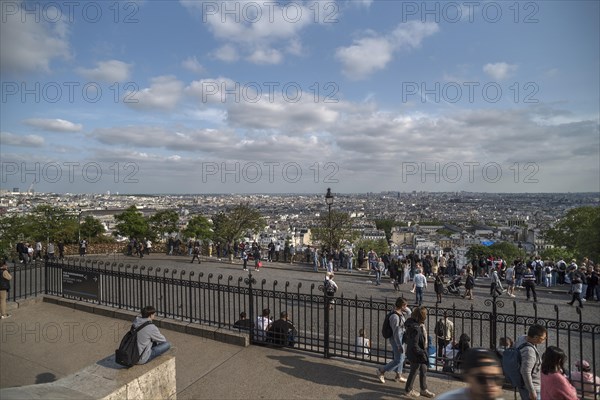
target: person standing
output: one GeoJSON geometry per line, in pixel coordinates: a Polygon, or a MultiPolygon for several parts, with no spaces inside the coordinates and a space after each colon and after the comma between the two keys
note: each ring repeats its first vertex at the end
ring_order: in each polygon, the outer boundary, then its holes
{"type": "Polygon", "coordinates": [[[243,270],[246,271],[248,270],[247,265],[248,260],[249,256],[247,251],[244,249],[242,249],[242,254],[243,266],[243,270]]]}
{"type": "Polygon", "coordinates": [[[443,311],[443,319],[438,320],[434,329],[435,334],[437,339],[437,357],[440,358],[445,356],[444,351],[447,345],[453,341],[454,337],[454,326],[453,322],[449,319],[447,315],[447,311],[443,311]]]}
{"type": "Polygon", "coordinates": [[[547,338],[547,331],[545,327],[541,325],[535,324],[529,327],[527,334],[517,339],[515,346],[519,349],[521,357],[521,362],[520,373],[525,386],[518,389],[522,400],[536,400],[537,396],[540,391],[541,379],[540,381],[541,358],[536,346],[544,342],[547,338]]]}
{"type": "Polygon", "coordinates": [[[444,276],[441,269],[440,269],[435,277],[434,286],[434,290],[436,294],[437,298],[436,304],[437,303],[442,303],[442,296],[444,288],[444,276]]]}
{"type": "Polygon", "coordinates": [[[47,249],[48,259],[50,260],[54,260],[55,256],[55,246],[53,241],[51,239],[48,244],[47,249]]]}
{"type": "Polygon", "coordinates": [[[198,259],[198,263],[201,264],[200,253],[200,245],[199,241],[195,241],[193,244],[192,250],[192,254],[193,256],[191,262],[192,264],[196,258],[198,259]]]}
{"type": "Polygon", "coordinates": [[[0,319],[4,319],[10,317],[11,315],[7,313],[7,308],[6,303],[10,289],[10,282],[12,277],[8,270],[8,266],[5,259],[0,267],[0,319]]]}
{"type": "Polygon", "coordinates": [[[480,348],[471,348],[465,354],[463,360],[463,377],[468,386],[447,392],[437,397],[438,400],[501,400],[503,392],[502,387],[504,380],[503,372],[499,361],[496,355],[488,349],[480,348]]]}
{"type": "Polygon", "coordinates": [[[42,257],[42,251],[43,247],[41,241],[37,240],[39,241],[36,241],[35,248],[34,259],[41,259],[42,257]]]}
{"type": "Polygon", "coordinates": [[[428,361],[428,355],[427,351],[428,345],[428,335],[424,324],[427,317],[427,309],[423,307],[418,307],[413,310],[411,317],[405,322],[406,348],[406,356],[410,363],[410,372],[407,379],[405,390],[408,397],[423,397],[432,398],[436,395],[428,390],[426,380],[428,361]],[[413,386],[417,372],[419,373],[420,387],[420,392],[414,391],[413,386]]]}
{"type": "Polygon", "coordinates": [[[86,255],[87,246],[87,242],[85,238],[81,240],[79,246],[79,255],[82,257],[86,255]]]}
{"type": "Polygon", "coordinates": [[[425,288],[427,288],[427,282],[426,278],[422,273],[420,268],[416,270],[416,274],[413,279],[416,297],[415,301],[417,306],[421,307],[423,300],[423,293],[425,288]]]}
{"type": "Polygon", "coordinates": [[[505,276],[507,287],[507,292],[510,297],[517,297],[514,295],[515,283],[515,269],[514,264],[513,264],[508,267],[506,271],[505,276]]]}
{"type": "Polygon", "coordinates": [[[537,296],[535,287],[536,285],[536,279],[535,274],[531,267],[528,267],[526,271],[523,276],[523,286],[525,287],[527,300],[530,300],[530,293],[534,294],[533,295],[534,302],[537,302],[537,296]]]}
{"type": "Polygon", "coordinates": [[[583,307],[581,296],[583,286],[582,281],[579,276],[576,275],[573,281],[572,282],[572,300],[566,304],[572,305],[577,300],[580,308],[584,308],[583,307]]]}
{"type": "Polygon", "coordinates": [[[468,298],[469,300],[473,300],[473,289],[475,285],[475,282],[472,270],[469,268],[467,268],[466,273],[467,275],[465,281],[465,294],[462,298],[468,298]]]}
{"type": "Polygon", "coordinates": [[[58,246],[59,254],[59,259],[64,259],[64,242],[61,240],[60,240],[57,245],[58,246]]]}
{"type": "Polygon", "coordinates": [[[498,274],[497,269],[493,268],[491,274],[490,296],[494,296],[495,292],[499,297],[503,292],[504,290],[500,281],[499,275],[498,274]]]}
{"type": "Polygon", "coordinates": [[[388,318],[392,332],[392,336],[388,339],[390,346],[392,349],[393,359],[382,368],[384,369],[377,368],[377,376],[381,383],[385,383],[385,372],[392,371],[396,371],[395,381],[400,382],[406,382],[406,379],[402,377],[403,366],[405,359],[405,350],[403,346],[403,337],[405,333],[405,322],[411,313],[406,300],[402,297],[398,297],[395,302],[395,309],[390,313],[388,318]]]}
{"type": "Polygon", "coordinates": [[[385,268],[385,264],[382,259],[383,258],[379,257],[375,268],[375,285],[378,286],[381,284],[381,277],[383,272],[385,268]]]}

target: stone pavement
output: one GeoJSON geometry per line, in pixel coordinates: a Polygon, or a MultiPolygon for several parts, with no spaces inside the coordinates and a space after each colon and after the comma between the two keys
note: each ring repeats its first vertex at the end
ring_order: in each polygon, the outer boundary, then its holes
{"type": "MultiPolygon", "coordinates": [[[[256,346],[242,347],[161,328],[162,333],[175,345],[171,352],[176,358],[177,374],[177,398],[182,399],[390,399],[403,398],[403,385],[392,381],[382,384],[376,379],[374,365],[335,359],[325,359],[321,356],[295,350],[256,346]]],[[[129,328],[129,322],[44,302],[37,298],[20,304],[19,308],[12,307],[12,318],[0,320],[0,388],[50,382],[73,373],[115,352],[123,335],[129,328]]],[[[428,378],[429,389],[437,394],[462,386],[461,382],[442,376],[430,374],[428,378]]],[[[505,399],[513,399],[513,392],[505,392],[505,399]]]]}

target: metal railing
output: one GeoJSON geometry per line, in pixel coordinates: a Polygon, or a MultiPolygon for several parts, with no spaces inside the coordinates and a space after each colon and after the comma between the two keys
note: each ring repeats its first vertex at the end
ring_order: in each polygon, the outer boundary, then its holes
{"type": "MultiPolygon", "coordinates": [[[[322,354],[326,357],[341,357],[379,364],[387,362],[391,357],[391,352],[380,332],[386,313],[394,307],[386,301],[343,296],[328,297],[313,284],[305,288],[301,283],[257,281],[251,273],[244,278],[170,268],[153,267],[85,259],[66,259],[34,264],[27,267],[17,267],[13,274],[13,290],[9,297],[12,301],[37,295],[41,293],[86,301],[117,308],[137,311],[146,305],[154,305],[162,317],[193,323],[199,323],[236,331],[234,324],[241,312],[245,312],[253,323],[265,308],[271,309],[271,317],[276,319],[281,311],[286,311],[296,327],[294,347],[304,351],[322,354]],[[67,273],[98,277],[96,292],[89,295],[68,289],[64,280],[67,273]],[[367,354],[356,346],[358,333],[362,328],[371,340],[371,351],[367,354]]],[[[437,306],[428,309],[426,327],[435,344],[434,325],[445,314],[453,322],[456,339],[464,332],[471,337],[471,346],[495,349],[500,337],[510,337],[514,340],[525,334],[529,326],[534,323],[546,326],[549,339],[540,347],[559,346],[568,356],[567,365],[572,366],[579,360],[588,360],[594,377],[600,373],[599,351],[600,339],[600,325],[583,321],[581,309],[577,308],[577,321],[563,320],[559,307],[555,305],[553,315],[539,316],[537,304],[520,304],[517,311],[517,302],[512,301],[512,312],[500,312],[505,306],[504,300],[491,298],[484,301],[489,311],[476,310],[473,305],[467,309],[437,306]],[[531,316],[523,315],[524,307],[531,307],[531,316]]],[[[441,372],[444,359],[435,356],[435,349],[430,349],[430,369],[441,372]]],[[[586,398],[599,398],[598,394],[586,393],[586,398]]],[[[257,337],[251,335],[251,343],[258,343],[257,337]]],[[[577,389],[581,393],[584,385],[578,384],[577,389]]]]}

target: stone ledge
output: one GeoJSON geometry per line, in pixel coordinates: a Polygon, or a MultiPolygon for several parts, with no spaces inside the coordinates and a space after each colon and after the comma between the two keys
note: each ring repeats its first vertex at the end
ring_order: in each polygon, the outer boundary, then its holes
{"type": "Polygon", "coordinates": [[[1,400],[47,399],[72,400],[79,399],[83,400],[92,399],[112,400],[155,399],[176,399],[176,370],[175,357],[168,353],[142,365],[136,365],[129,370],[115,363],[114,354],[93,364],[76,373],[51,383],[0,389],[0,396],[1,400]]]}

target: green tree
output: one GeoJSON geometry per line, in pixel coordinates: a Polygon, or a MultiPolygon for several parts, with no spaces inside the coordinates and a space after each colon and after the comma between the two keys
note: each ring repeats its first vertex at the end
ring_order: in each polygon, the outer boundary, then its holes
{"type": "Polygon", "coordinates": [[[492,254],[491,253],[490,249],[486,246],[478,244],[476,244],[471,246],[465,255],[466,257],[470,262],[474,262],[474,260],[477,260],[482,257],[487,257],[492,254]]]}
{"type": "Polygon", "coordinates": [[[385,253],[389,253],[390,250],[388,241],[382,238],[383,239],[372,240],[374,239],[365,239],[355,242],[355,249],[363,248],[367,253],[371,248],[376,252],[378,256],[380,256],[385,253]]]}
{"type": "Polygon", "coordinates": [[[188,222],[186,227],[183,231],[184,237],[189,238],[206,239],[211,238],[212,234],[212,226],[209,220],[205,217],[201,215],[194,215],[188,222]]]}
{"type": "Polygon", "coordinates": [[[323,213],[317,222],[317,226],[312,231],[312,236],[313,240],[318,241],[325,246],[326,249],[340,249],[343,242],[348,241],[352,242],[358,237],[358,233],[352,229],[352,221],[348,213],[333,210],[331,213],[331,225],[329,225],[329,213],[323,213]]]}
{"type": "Polygon", "coordinates": [[[41,241],[45,241],[49,239],[56,240],[63,240],[67,243],[77,242],[78,221],[76,216],[68,213],[65,209],[48,205],[39,205],[29,214],[25,216],[26,220],[24,234],[29,240],[41,241]]]}
{"type": "Polygon", "coordinates": [[[132,205],[121,213],[115,215],[115,221],[117,221],[113,234],[129,238],[130,237],[134,237],[141,238],[150,236],[148,220],[138,211],[135,205],[132,205]]]}
{"type": "MultiPolygon", "coordinates": [[[[220,212],[213,217],[213,238],[217,241],[222,241],[232,246],[235,240],[240,239],[246,232],[250,231],[255,232],[260,230],[264,226],[264,222],[259,211],[250,207],[246,204],[240,204],[229,209],[224,212],[220,212]]],[[[228,256],[231,263],[233,260],[233,255],[231,251],[228,256]]]]}
{"type": "Polygon", "coordinates": [[[508,242],[497,242],[488,247],[491,253],[495,258],[501,257],[509,266],[515,259],[519,258],[524,259],[525,255],[524,251],[513,244],[508,242]]]}
{"type": "Polygon", "coordinates": [[[540,254],[543,260],[550,260],[557,261],[561,259],[561,258],[567,262],[574,258],[574,253],[566,248],[561,248],[556,247],[552,248],[543,250],[540,254]]]}
{"type": "Polygon", "coordinates": [[[105,233],[105,229],[103,224],[97,219],[92,216],[88,215],[84,219],[79,228],[80,230],[81,238],[86,238],[89,240],[94,241],[100,237],[105,233]]]}
{"type": "Polygon", "coordinates": [[[376,228],[379,230],[384,230],[386,237],[386,238],[389,242],[392,236],[392,228],[396,225],[394,220],[390,219],[378,219],[380,220],[375,220],[376,228]]]}
{"type": "Polygon", "coordinates": [[[585,206],[569,210],[565,216],[552,228],[546,232],[546,238],[554,245],[558,247],[563,247],[574,254],[579,258],[588,257],[597,262],[600,258],[600,207],[596,206],[585,206]]]}
{"type": "Polygon", "coordinates": [[[179,216],[177,212],[173,210],[161,210],[156,213],[149,218],[148,222],[150,231],[152,232],[151,237],[158,237],[162,239],[166,234],[176,233],[179,231],[178,226],[179,220],[179,216]]]}

